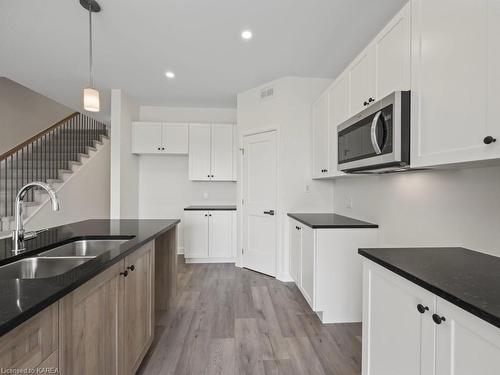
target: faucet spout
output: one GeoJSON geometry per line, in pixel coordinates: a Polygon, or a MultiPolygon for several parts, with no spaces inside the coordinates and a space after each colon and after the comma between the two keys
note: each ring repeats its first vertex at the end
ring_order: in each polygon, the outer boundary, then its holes
{"type": "Polygon", "coordinates": [[[15,217],[16,223],[15,229],[12,233],[12,239],[14,243],[14,247],[13,252],[17,254],[24,249],[24,239],[34,238],[37,234],[30,233],[29,235],[25,234],[23,219],[23,205],[24,199],[29,191],[35,187],[39,187],[45,190],[48,194],[51,201],[52,209],[54,211],[58,211],[60,207],[56,193],[50,185],[43,182],[35,181],[25,185],[21,188],[16,196],[15,207],[15,217]]]}

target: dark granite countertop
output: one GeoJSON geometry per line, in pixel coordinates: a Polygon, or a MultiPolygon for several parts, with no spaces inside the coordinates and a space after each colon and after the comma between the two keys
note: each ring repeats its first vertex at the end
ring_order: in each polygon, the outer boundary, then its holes
{"type": "Polygon", "coordinates": [[[163,234],[180,222],[177,218],[171,220],[88,220],[52,228],[45,232],[39,234],[37,238],[26,242],[28,250],[19,255],[13,256],[11,251],[12,245],[11,239],[0,240],[0,265],[6,264],[24,258],[35,255],[41,252],[78,239],[127,238],[134,238],[64,274],[49,278],[39,279],[24,279],[0,280],[0,335],[3,335],[53,303],[151,240],[163,234]]]}
{"type": "Polygon", "coordinates": [[[382,248],[380,249],[358,249],[359,254],[384,267],[457,306],[490,323],[500,329],[500,258],[463,248],[382,248]]]}
{"type": "Polygon", "coordinates": [[[237,209],[236,205],[190,205],[192,206],[185,207],[184,210],[187,211],[234,211],[237,209]]]}
{"type": "Polygon", "coordinates": [[[288,213],[288,216],[314,229],[324,229],[335,228],[339,229],[346,228],[378,228],[377,224],[370,223],[340,215],[332,213],[288,213]]]}

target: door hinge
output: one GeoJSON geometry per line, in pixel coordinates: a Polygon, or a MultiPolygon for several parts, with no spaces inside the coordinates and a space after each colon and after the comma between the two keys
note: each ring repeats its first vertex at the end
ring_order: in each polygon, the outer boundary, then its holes
{"type": "Polygon", "coordinates": [[[242,205],[244,205],[244,199],[241,200],[242,205]]]}
{"type": "Polygon", "coordinates": [[[243,156],[245,153],[245,152],[244,148],[240,148],[240,150],[243,156]]]}
{"type": "Polygon", "coordinates": [[[244,249],[242,247],[241,252],[242,256],[244,253],[244,249]]]}

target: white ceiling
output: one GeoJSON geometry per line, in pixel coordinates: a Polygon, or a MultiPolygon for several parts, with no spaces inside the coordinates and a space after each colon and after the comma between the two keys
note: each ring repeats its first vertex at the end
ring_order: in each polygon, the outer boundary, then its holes
{"type": "MultiPolygon", "coordinates": [[[[109,116],[109,88],[121,88],[141,104],[153,105],[213,107],[235,107],[237,93],[283,76],[335,77],[388,20],[400,9],[407,0],[129,0],[99,0],[103,11],[94,17],[94,61],[96,86],[103,92],[103,110],[100,116],[105,119],[109,116]],[[249,42],[241,41],[240,32],[247,28],[253,31],[254,38],[249,42]],[[167,80],[164,75],[166,70],[173,70],[177,77],[173,80],[167,80]]],[[[0,0],[0,74],[16,81],[75,109],[81,110],[81,91],[88,81],[88,16],[77,0],[0,0]]]]}

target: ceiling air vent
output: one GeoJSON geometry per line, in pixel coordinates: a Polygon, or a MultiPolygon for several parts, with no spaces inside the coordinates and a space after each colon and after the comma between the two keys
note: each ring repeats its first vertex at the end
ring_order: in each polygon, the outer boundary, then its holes
{"type": "Polygon", "coordinates": [[[261,90],[260,95],[261,100],[268,99],[274,96],[274,88],[272,87],[268,87],[261,90]]]}

